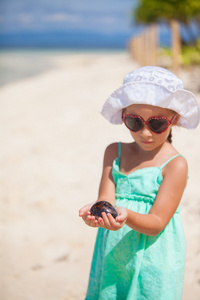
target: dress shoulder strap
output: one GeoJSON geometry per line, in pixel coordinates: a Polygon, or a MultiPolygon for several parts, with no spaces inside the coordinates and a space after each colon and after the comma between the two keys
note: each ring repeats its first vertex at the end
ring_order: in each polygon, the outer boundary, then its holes
{"type": "Polygon", "coordinates": [[[121,156],[121,142],[119,142],[118,145],[118,158],[122,157],[121,156]]]}
{"type": "Polygon", "coordinates": [[[160,168],[163,169],[170,161],[179,156],[183,156],[182,157],[184,156],[180,154],[178,154],[173,156],[165,162],[160,168]]]}

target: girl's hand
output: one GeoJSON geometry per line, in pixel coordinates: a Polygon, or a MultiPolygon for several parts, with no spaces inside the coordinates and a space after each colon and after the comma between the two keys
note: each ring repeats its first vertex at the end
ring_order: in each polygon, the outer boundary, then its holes
{"type": "Polygon", "coordinates": [[[118,215],[115,220],[110,213],[106,214],[107,213],[102,213],[102,217],[101,217],[97,219],[93,216],[91,215],[90,210],[91,207],[94,203],[87,205],[80,209],[79,211],[79,215],[88,226],[93,227],[101,227],[109,230],[116,231],[123,227],[123,226],[126,222],[128,214],[126,209],[122,207],[118,207],[116,208],[118,215]]]}
{"type": "Polygon", "coordinates": [[[93,227],[99,227],[98,223],[98,219],[97,221],[94,216],[91,215],[90,210],[90,209],[94,203],[90,204],[89,204],[85,206],[79,210],[79,216],[82,217],[83,220],[88,226],[93,227]]]}
{"type": "Polygon", "coordinates": [[[118,213],[118,215],[115,220],[110,213],[106,214],[107,213],[102,213],[102,218],[100,218],[97,220],[98,224],[98,226],[109,230],[116,231],[123,227],[123,226],[126,222],[128,215],[127,211],[125,208],[121,207],[117,207],[116,209],[118,213]]]}

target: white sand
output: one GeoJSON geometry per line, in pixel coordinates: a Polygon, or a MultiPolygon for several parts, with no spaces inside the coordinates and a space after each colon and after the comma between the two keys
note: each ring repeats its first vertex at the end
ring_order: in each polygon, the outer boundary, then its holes
{"type": "MultiPolygon", "coordinates": [[[[98,113],[107,96],[120,85],[125,74],[137,66],[126,53],[94,54],[81,54],[73,54],[59,55],[55,57],[57,68],[31,78],[18,81],[0,88],[1,125],[0,130],[1,143],[0,152],[0,182],[1,204],[0,227],[1,245],[0,250],[1,281],[0,300],[60,300],[83,299],[86,291],[89,272],[96,232],[96,229],[87,227],[78,216],[78,210],[85,204],[96,200],[99,182],[101,174],[103,153],[107,144],[116,141],[126,141],[131,140],[127,131],[123,126],[112,126],[98,113]]],[[[183,300],[196,300],[200,298],[200,202],[199,189],[200,167],[199,163],[200,141],[200,127],[192,131],[181,129],[174,130],[174,144],[182,154],[186,156],[189,164],[190,178],[182,202],[182,215],[187,241],[187,253],[185,279],[183,300]]],[[[192,86],[192,82],[187,81],[185,85],[192,86]]],[[[189,76],[184,75],[184,80],[188,80],[189,76]]]]}

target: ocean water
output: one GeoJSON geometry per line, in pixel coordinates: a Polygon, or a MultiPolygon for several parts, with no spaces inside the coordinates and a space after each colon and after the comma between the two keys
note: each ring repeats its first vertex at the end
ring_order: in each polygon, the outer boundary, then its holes
{"type": "Polygon", "coordinates": [[[23,78],[31,77],[46,71],[53,68],[57,68],[56,60],[55,58],[61,55],[64,55],[64,52],[59,51],[35,50],[0,50],[0,86],[3,86],[7,84],[23,78]]]}
{"type": "Polygon", "coordinates": [[[59,68],[61,63],[59,59],[67,56],[68,55],[74,55],[82,53],[87,53],[88,55],[94,53],[106,53],[121,52],[126,50],[122,50],[116,49],[117,50],[109,49],[78,49],[73,50],[63,49],[50,49],[52,50],[44,49],[10,49],[8,50],[0,50],[0,87],[1,87],[24,78],[32,77],[47,71],[54,69],[59,68]]]}

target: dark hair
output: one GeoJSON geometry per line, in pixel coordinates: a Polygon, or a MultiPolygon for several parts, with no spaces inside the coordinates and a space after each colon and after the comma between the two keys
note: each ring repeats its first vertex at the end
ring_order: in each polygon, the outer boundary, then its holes
{"type": "Polygon", "coordinates": [[[172,129],[171,129],[167,139],[169,143],[172,143],[172,129]]]}

